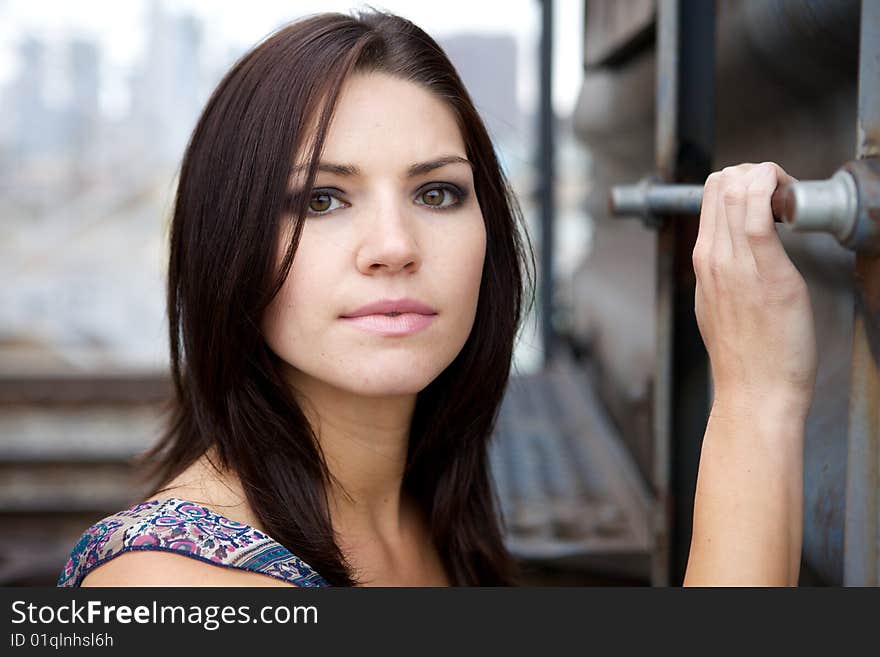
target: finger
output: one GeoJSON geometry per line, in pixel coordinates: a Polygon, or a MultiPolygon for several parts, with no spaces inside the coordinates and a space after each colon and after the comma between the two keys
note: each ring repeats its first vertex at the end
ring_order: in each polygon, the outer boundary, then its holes
{"type": "Polygon", "coordinates": [[[724,198],[728,181],[722,172],[720,179],[721,182],[715,198],[715,229],[713,235],[713,239],[710,259],[715,267],[730,260],[733,256],[732,246],[729,231],[724,198]]]}
{"type": "Polygon", "coordinates": [[[771,208],[771,196],[781,181],[790,182],[796,181],[776,164],[768,162],[757,166],[750,175],[747,185],[745,232],[758,272],[768,274],[787,260],[787,256],[776,230],[771,208]]]}
{"type": "MultiPolygon", "coordinates": [[[[709,175],[705,181],[700,212],[698,234],[695,244],[693,255],[695,270],[701,269],[704,263],[708,261],[712,246],[715,227],[715,214],[716,200],[720,177],[720,173],[716,172],[709,175]]],[[[698,275],[703,273],[697,270],[698,275]]]]}
{"type": "Polygon", "coordinates": [[[762,163],[755,165],[755,168],[770,167],[776,172],[777,182],[778,185],[784,185],[798,182],[798,180],[785,171],[779,164],[772,162],[762,162],[762,163]]]}
{"type": "Polygon", "coordinates": [[[750,163],[724,169],[722,173],[724,181],[722,198],[723,200],[732,254],[734,258],[752,258],[751,252],[745,233],[746,204],[747,196],[747,182],[749,178],[749,173],[754,166],[750,163]]]}

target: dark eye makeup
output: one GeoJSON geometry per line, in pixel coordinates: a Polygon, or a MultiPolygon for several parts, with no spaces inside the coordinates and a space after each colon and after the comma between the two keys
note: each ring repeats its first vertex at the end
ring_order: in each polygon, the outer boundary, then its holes
{"type": "MultiPolygon", "coordinates": [[[[444,192],[444,202],[447,195],[451,195],[455,200],[447,205],[434,205],[416,200],[416,204],[434,211],[451,211],[460,207],[469,195],[469,191],[451,183],[435,182],[424,186],[416,193],[415,198],[420,199],[428,192],[439,190],[444,192]]],[[[307,215],[317,217],[328,215],[340,207],[332,208],[332,199],[340,200],[337,195],[345,194],[341,190],[333,188],[316,188],[312,190],[307,208],[307,215]],[[320,211],[314,210],[311,206],[315,199],[324,197],[331,200],[330,207],[320,211]]],[[[290,200],[293,208],[293,201],[304,192],[299,190],[291,193],[290,200]]]]}

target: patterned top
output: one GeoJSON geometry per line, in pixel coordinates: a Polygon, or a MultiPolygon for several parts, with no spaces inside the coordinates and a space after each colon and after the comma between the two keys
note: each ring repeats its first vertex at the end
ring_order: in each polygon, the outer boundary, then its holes
{"type": "Polygon", "coordinates": [[[126,552],[147,550],[174,552],[215,565],[261,573],[304,587],[330,586],[318,573],[279,543],[254,527],[231,520],[201,505],[177,498],[140,502],[101,520],[87,529],[73,549],[57,583],[58,587],[78,587],[87,574],[96,567],[126,552]]]}

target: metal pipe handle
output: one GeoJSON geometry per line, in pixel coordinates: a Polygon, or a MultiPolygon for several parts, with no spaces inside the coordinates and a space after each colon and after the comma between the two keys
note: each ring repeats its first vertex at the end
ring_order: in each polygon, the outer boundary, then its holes
{"type": "MultiPolygon", "coordinates": [[[[787,224],[795,231],[815,231],[830,232],[842,242],[846,241],[854,229],[858,211],[858,196],[855,182],[851,174],[841,169],[828,180],[820,181],[800,181],[778,187],[771,197],[771,210],[775,221],[787,224]]],[[[611,191],[610,210],[614,216],[637,216],[651,223],[664,215],[698,215],[702,206],[703,185],[661,184],[648,178],[635,185],[614,186],[611,191]]]]}

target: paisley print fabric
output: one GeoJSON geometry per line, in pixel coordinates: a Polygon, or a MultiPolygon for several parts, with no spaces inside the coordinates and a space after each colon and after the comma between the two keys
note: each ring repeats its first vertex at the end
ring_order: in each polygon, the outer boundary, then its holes
{"type": "Polygon", "coordinates": [[[144,550],[174,552],[215,565],[261,573],[304,587],[330,586],[317,572],[279,543],[254,527],[234,521],[193,502],[176,498],[140,503],[100,520],[85,531],[73,549],[57,583],[61,587],[77,587],[91,570],[125,552],[144,550]]]}

